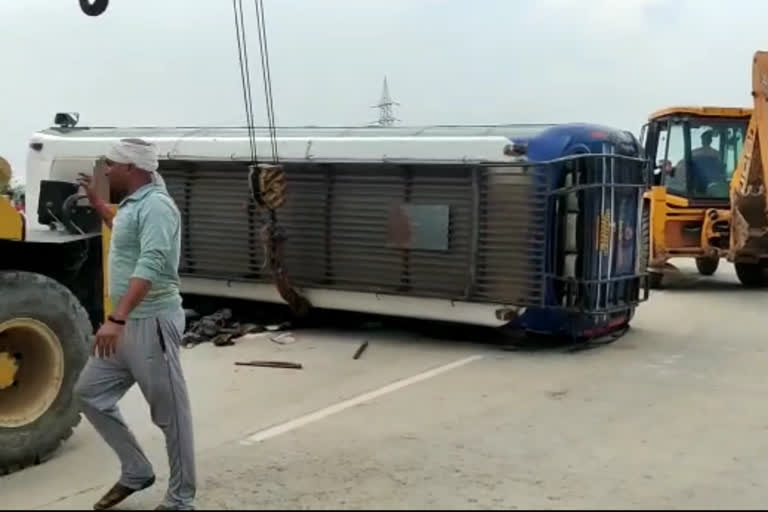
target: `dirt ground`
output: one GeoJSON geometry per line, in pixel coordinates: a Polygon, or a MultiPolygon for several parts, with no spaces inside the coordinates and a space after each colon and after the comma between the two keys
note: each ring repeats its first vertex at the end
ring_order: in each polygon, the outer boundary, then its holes
{"type": "MultiPolygon", "coordinates": [[[[723,266],[714,278],[698,278],[691,266],[682,265],[682,276],[639,308],[630,332],[612,345],[572,354],[559,350],[505,352],[486,343],[482,333],[461,340],[427,338],[417,330],[318,328],[293,332],[293,343],[279,345],[262,336],[250,336],[231,347],[200,346],[183,352],[195,419],[199,485],[197,507],[202,509],[331,508],[468,508],[765,509],[768,437],[766,358],[768,292],[742,290],[730,266],[723,266]],[[235,360],[276,359],[302,362],[303,370],[235,367],[235,360]],[[370,346],[358,361],[351,356],[366,339],[370,346]]],[[[88,509],[118,476],[118,462],[85,420],[53,460],[0,479],[0,504],[7,509],[88,509]]],[[[155,464],[159,483],[125,502],[122,509],[151,509],[160,502],[168,476],[163,441],[136,389],[122,402],[122,411],[155,464]]]]}

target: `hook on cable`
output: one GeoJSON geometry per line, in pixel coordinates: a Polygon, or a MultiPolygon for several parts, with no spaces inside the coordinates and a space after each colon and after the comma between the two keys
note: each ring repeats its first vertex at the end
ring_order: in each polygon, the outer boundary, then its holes
{"type": "Polygon", "coordinates": [[[79,0],[79,2],[81,9],[86,15],[91,16],[98,16],[102,14],[107,8],[110,0],[79,0]]]}

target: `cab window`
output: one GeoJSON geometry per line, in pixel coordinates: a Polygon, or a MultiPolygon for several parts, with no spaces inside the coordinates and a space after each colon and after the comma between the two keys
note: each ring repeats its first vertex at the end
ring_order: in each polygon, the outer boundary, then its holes
{"type": "Polygon", "coordinates": [[[747,123],[747,119],[709,118],[690,117],[683,120],[673,120],[668,133],[668,148],[663,152],[662,140],[660,136],[657,155],[665,154],[666,158],[657,158],[663,174],[662,180],[669,193],[693,199],[727,200],[729,196],[729,183],[742,152],[747,123]]]}
{"type": "Polygon", "coordinates": [[[654,122],[647,131],[644,131],[645,138],[642,145],[648,150],[647,156],[652,159],[652,184],[659,185],[663,184],[664,165],[666,154],[668,134],[668,122],[654,122]],[[650,139],[648,138],[650,133],[650,139]]]}
{"type": "Polygon", "coordinates": [[[667,171],[665,178],[665,184],[669,192],[678,195],[687,196],[687,170],[685,165],[685,131],[682,123],[672,124],[669,133],[669,139],[668,150],[665,163],[667,171]]]}
{"type": "Polygon", "coordinates": [[[743,148],[744,133],[746,129],[746,120],[703,120],[693,119],[691,123],[691,167],[694,174],[691,185],[691,196],[696,198],[717,199],[729,199],[729,183],[737,164],[743,148]]]}
{"type": "Polygon", "coordinates": [[[744,136],[745,135],[743,127],[739,128],[728,128],[724,153],[729,181],[735,171],[740,157],[743,150],[744,136]]]}

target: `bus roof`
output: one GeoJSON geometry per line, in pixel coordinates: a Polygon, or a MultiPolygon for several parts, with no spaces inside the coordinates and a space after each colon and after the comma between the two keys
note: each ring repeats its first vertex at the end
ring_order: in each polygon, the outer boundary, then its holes
{"type": "MultiPolygon", "coordinates": [[[[391,127],[369,126],[280,126],[275,128],[278,138],[289,138],[294,137],[307,138],[412,137],[426,138],[433,137],[485,137],[500,136],[508,138],[532,137],[556,125],[542,123],[536,124],[455,125],[438,125],[391,127]]],[[[54,127],[42,131],[47,134],[77,139],[82,138],[174,137],[178,138],[189,137],[240,137],[247,136],[247,127],[201,126],[177,127],[93,127],[58,128],[54,127]]],[[[254,130],[256,138],[269,137],[268,127],[257,126],[254,130]]]]}
{"type": "MultiPolygon", "coordinates": [[[[506,154],[505,148],[512,142],[538,142],[538,147],[547,149],[540,156],[544,161],[559,157],[569,144],[602,141],[608,136],[621,135],[625,131],[586,123],[555,124],[442,125],[407,127],[383,127],[373,126],[351,127],[280,127],[276,128],[278,152],[281,160],[309,162],[375,162],[396,161],[505,163],[519,160],[519,156],[506,154]]],[[[243,127],[53,127],[34,133],[29,145],[33,152],[48,159],[94,159],[106,153],[113,142],[122,138],[140,137],[156,144],[162,159],[175,160],[207,160],[248,161],[252,159],[247,129],[243,127]]],[[[255,139],[259,155],[263,157],[270,147],[269,132],[265,127],[256,127],[255,139]]]]}
{"type": "MultiPolygon", "coordinates": [[[[529,140],[541,135],[556,125],[550,124],[502,124],[498,125],[450,125],[403,127],[331,127],[313,126],[276,128],[280,159],[297,161],[381,161],[397,159],[422,160],[510,162],[517,159],[504,154],[504,147],[512,141],[529,140]]],[[[113,142],[122,138],[140,137],[156,144],[163,159],[249,160],[251,156],[247,129],[243,127],[199,127],[100,127],[48,128],[33,135],[32,140],[48,158],[94,158],[105,153],[113,142]]],[[[255,127],[255,137],[260,156],[269,150],[269,130],[263,127],[255,127]]]]}

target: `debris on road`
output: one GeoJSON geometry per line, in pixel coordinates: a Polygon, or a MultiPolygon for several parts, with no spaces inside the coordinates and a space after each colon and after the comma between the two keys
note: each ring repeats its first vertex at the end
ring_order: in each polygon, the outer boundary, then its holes
{"type": "Polygon", "coordinates": [[[360,357],[367,348],[369,344],[369,343],[366,339],[360,346],[357,350],[353,357],[354,360],[356,360],[360,358],[360,357]]]}
{"type": "Polygon", "coordinates": [[[231,309],[224,308],[212,314],[204,316],[199,320],[193,323],[182,338],[182,345],[186,348],[191,348],[201,343],[207,342],[211,342],[216,346],[225,346],[234,345],[234,339],[238,338],[251,333],[263,332],[265,329],[262,325],[251,323],[241,323],[234,320],[231,309]]]}
{"type": "Polygon", "coordinates": [[[189,323],[193,322],[198,320],[201,316],[196,310],[188,308],[185,308],[184,310],[186,321],[189,323]]]}
{"type": "Polygon", "coordinates": [[[277,336],[270,336],[268,339],[273,342],[282,345],[287,345],[296,342],[296,337],[292,336],[290,332],[285,332],[277,336]]]}
{"type": "Polygon", "coordinates": [[[547,393],[549,397],[555,400],[560,400],[564,398],[568,395],[569,391],[570,390],[564,389],[560,390],[554,391],[548,391],[547,393]]]}
{"type": "Polygon", "coordinates": [[[274,332],[275,331],[282,331],[287,329],[291,327],[291,323],[286,321],[279,324],[274,324],[266,325],[265,328],[268,331],[274,332]]]}
{"type": "Polygon", "coordinates": [[[248,362],[235,362],[235,365],[240,366],[265,367],[273,368],[296,369],[303,369],[302,365],[298,363],[287,362],[277,361],[252,361],[248,362]]]}

